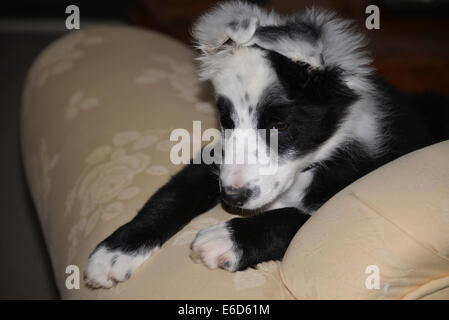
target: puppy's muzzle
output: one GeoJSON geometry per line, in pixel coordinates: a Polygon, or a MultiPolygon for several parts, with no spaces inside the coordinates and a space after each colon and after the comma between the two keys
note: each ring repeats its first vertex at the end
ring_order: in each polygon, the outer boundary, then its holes
{"type": "Polygon", "coordinates": [[[222,189],[222,200],[228,204],[232,206],[236,206],[239,207],[243,206],[246,201],[250,198],[252,194],[252,190],[244,187],[240,188],[237,188],[227,187],[222,189]]]}

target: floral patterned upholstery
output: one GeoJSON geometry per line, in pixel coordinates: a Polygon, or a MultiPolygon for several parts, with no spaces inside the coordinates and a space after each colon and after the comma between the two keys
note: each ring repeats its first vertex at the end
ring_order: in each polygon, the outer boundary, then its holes
{"type": "MultiPolygon", "coordinates": [[[[182,167],[170,163],[170,132],[177,127],[192,131],[192,121],[200,119],[203,130],[217,126],[211,89],[207,83],[200,84],[196,77],[193,51],[166,37],[156,33],[128,27],[102,27],[73,32],[50,45],[39,57],[30,69],[23,95],[21,129],[23,155],[28,179],[50,254],[56,281],[63,299],[239,299],[348,298],[425,298],[434,293],[447,298],[449,266],[447,245],[449,230],[448,210],[449,167],[427,156],[425,163],[416,173],[422,176],[429,170],[445,177],[435,189],[440,198],[420,209],[441,210],[442,214],[421,229],[439,227],[437,236],[430,240],[422,232],[418,246],[408,232],[392,231],[388,215],[380,218],[375,212],[391,212],[386,207],[376,208],[387,195],[372,196],[384,182],[371,177],[370,183],[362,181],[333,199],[309,221],[294,239],[283,262],[264,262],[255,269],[232,273],[221,270],[210,270],[202,265],[194,264],[189,258],[189,245],[198,231],[205,227],[232,218],[219,206],[195,219],[171,239],[127,281],[109,290],[90,290],[82,284],[79,289],[66,289],[66,267],[73,264],[83,270],[89,254],[97,244],[118,227],[131,219],[150,196],[182,167]],[[366,275],[364,267],[367,263],[378,264],[381,270],[381,290],[374,291],[364,288],[366,275]],[[361,202],[353,196],[357,186],[371,184],[371,196],[363,195],[370,203],[361,202]],[[426,262],[419,264],[407,258],[417,253],[426,262]],[[430,281],[434,283],[432,290],[422,285],[430,281]]],[[[401,225],[408,212],[402,195],[401,205],[396,205],[398,218],[394,224],[401,225]]],[[[448,143],[432,149],[440,157],[449,154],[448,143]]],[[[417,161],[399,160],[390,176],[400,167],[421,161],[418,155],[417,161]]],[[[421,178],[423,185],[417,184],[414,192],[422,194],[427,182],[421,178]]],[[[419,215],[414,214],[413,224],[420,224],[419,215]]],[[[401,189],[400,176],[394,192],[401,189]]],[[[412,227],[410,233],[419,232],[412,227]]]]}

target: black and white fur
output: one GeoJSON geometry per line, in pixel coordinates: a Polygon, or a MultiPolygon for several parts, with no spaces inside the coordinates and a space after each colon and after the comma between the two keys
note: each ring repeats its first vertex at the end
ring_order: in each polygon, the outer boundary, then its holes
{"type": "MultiPolygon", "coordinates": [[[[140,264],[192,219],[213,207],[222,200],[229,206],[258,211],[255,215],[245,218],[236,218],[200,231],[191,245],[193,258],[211,268],[221,268],[231,271],[243,270],[265,260],[281,260],[294,234],[320,206],[345,186],[378,167],[404,154],[449,137],[449,112],[446,98],[433,94],[404,95],[382,81],[374,72],[363,36],[354,30],[350,23],[327,11],[310,9],[286,18],[240,1],[222,3],[201,17],[194,26],[193,33],[200,51],[200,79],[211,81],[216,92],[218,112],[223,129],[277,129],[279,140],[279,167],[275,175],[259,175],[258,165],[220,165],[192,164],[187,166],[153,195],[133,220],[122,226],[97,246],[89,258],[85,273],[86,283],[91,286],[109,288],[117,282],[127,280],[140,264]]],[[[225,138],[224,154],[228,143],[225,138]]],[[[238,135],[229,138],[241,139],[238,135]]]]}

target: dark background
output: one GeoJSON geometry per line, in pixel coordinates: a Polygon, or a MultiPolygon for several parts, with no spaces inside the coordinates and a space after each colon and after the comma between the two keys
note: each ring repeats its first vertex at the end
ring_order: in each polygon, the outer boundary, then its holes
{"type": "MultiPolygon", "coordinates": [[[[160,31],[190,45],[189,29],[193,20],[217,1],[207,0],[137,0],[129,1],[95,0],[72,1],[58,0],[33,0],[23,1],[1,0],[0,5],[0,119],[2,154],[0,158],[1,177],[0,184],[0,299],[54,299],[59,297],[53,278],[51,267],[35,211],[25,181],[20,155],[19,134],[19,116],[21,92],[27,70],[40,51],[51,42],[65,33],[65,8],[70,4],[79,5],[82,26],[108,23],[129,24],[160,31]]],[[[391,83],[406,91],[434,90],[449,94],[449,0],[386,0],[380,1],[348,0],[261,0],[254,1],[267,8],[272,8],[281,13],[288,13],[313,5],[335,10],[343,16],[354,20],[369,38],[376,68],[391,83]],[[364,25],[366,17],[365,8],[372,3],[379,6],[381,19],[380,30],[366,30],[364,25]]]]}

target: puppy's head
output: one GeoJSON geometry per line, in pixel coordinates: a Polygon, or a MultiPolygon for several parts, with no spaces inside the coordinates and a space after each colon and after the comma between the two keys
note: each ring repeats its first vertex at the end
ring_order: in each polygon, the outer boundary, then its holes
{"type": "Polygon", "coordinates": [[[223,132],[224,162],[221,166],[220,175],[223,198],[229,204],[247,209],[258,209],[270,203],[291,186],[299,174],[330,155],[347,135],[353,134],[354,112],[351,107],[369,91],[370,58],[361,49],[364,44],[362,36],[352,31],[349,23],[325,11],[309,10],[294,16],[284,18],[272,12],[268,13],[255,6],[240,2],[228,2],[218,6],[198,19],[192,31],[200,51],[200,78],[211,81],[216,93],[218,111],[223,132]],[[236,161],[235,155],[244,154],[244,163],[236,161]],[[263,155],[268,162],[257,161],[263,155]],[[262,172],[268,166],[276,170],[262,172]],[[256,156],[256,161],[249,161],[256,156]]]}

